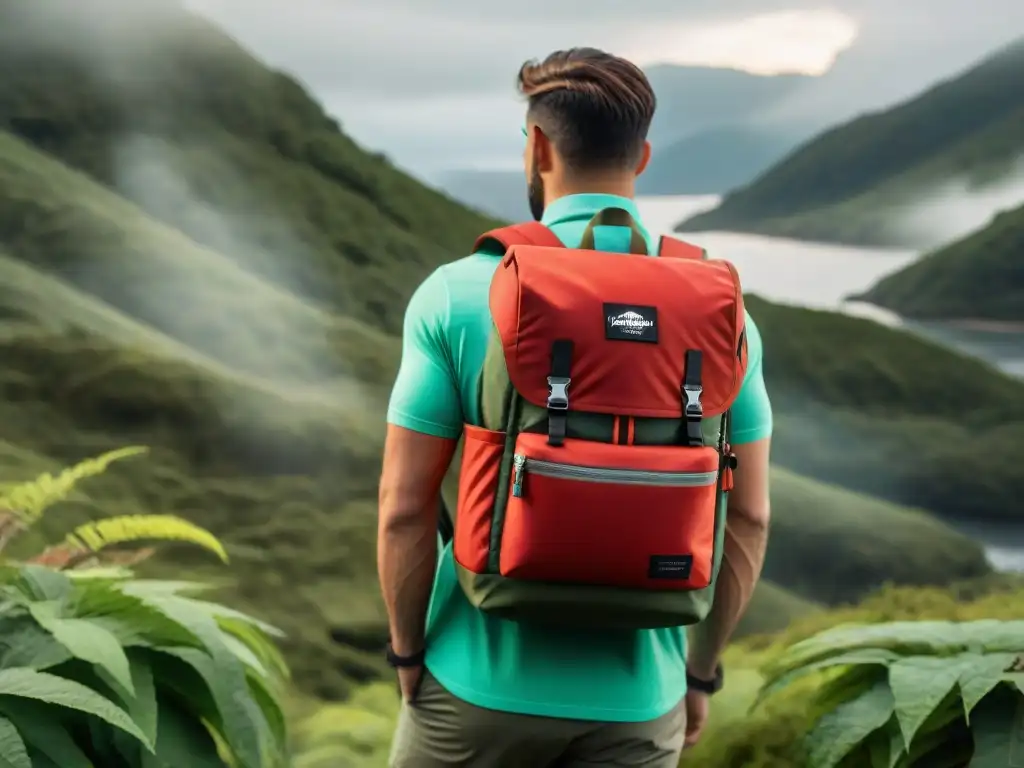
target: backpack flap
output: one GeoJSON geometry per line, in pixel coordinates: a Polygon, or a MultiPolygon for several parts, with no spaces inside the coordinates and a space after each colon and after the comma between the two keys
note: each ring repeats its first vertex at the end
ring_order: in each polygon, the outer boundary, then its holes
{"type": "Polygon", "coordinates": [[[746,358],[742,353],[744,317],[742,293],[736,269],[727,261],[686,258],[649,258],[603,252],[516,245],[508,250],[490,286],[490,310],[501,341],[510,381],[522,397],[535,406],[549,407],[549,395],[567,395],[569,410],[659,418],[681,418],[687,398],[701,405],[703,418],[723,414],[736,399],[745,374],[746,358]],[[571,360],[564,360],[566,348],[571,348],[571,360]],[[685,394],[684,381],[692,394],[685,394]],[[558,384],[553,390],[549,377],[558,384]]]}

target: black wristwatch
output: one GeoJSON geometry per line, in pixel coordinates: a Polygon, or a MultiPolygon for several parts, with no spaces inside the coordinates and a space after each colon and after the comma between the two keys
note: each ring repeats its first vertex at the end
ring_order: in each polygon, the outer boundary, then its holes
{"type": "Polygon", "coordinates": [[[715,694],[721,690],[724,684],[724,672],[722,664],[720,663],[716,666],[714,678],[710,681],[701,679],[694,676],[687,672],[686,680],[688,688],[705,694],[710,696],[715,694]]]}
{"type": "Polygon", "coordinates": [[[409,656],[402,656],[395,653],[389,640],[386,649],[386,659],[388,664],[394,668],[409,668],[423,666],[425,658],[425,649],[409,656]]]}

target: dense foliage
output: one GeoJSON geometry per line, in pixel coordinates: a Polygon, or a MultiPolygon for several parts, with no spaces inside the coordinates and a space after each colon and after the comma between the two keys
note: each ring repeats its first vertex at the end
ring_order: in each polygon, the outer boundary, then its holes
{"type": "MultiPolygon", "coordinates": [[[[267,634],[280,634],[264,623],[222,605],[193,597],[203,585],[186,582],[136,579],[126,565],[143,559],[150,551],[124,551],[123,546],[149,540],[177,540],[196,544],[226,559],[223,547],[212,535],[185,520],[164,514],[108,518],[76,527],[63,540],[24,560],[0,558],[0,764],[9,768],[208,768],[267,768],[282,765],[287,756],[287,732],[280,702],[288,669],[267,634]]],[[[33,482],[8,484],[0,494],[0,546],[16,544],[18,536],[33,527],[51,505],[68,497],[80,480],[101,474],[111,462],[140,452],[126,448],[81,463],[57,475],[44,474],[33,482]]]]}
{"type": "Polygon", "coordinates": [[[921,258],[909,266],[885,278],[858,298],[890,309],[905,317],[924,319],[981,319],[1024,323],[1024,206],[998,214],[988,226],[921,258]]]}
{"type": "Polygon", "coordinates": [[[832,129],[807,142],[748,185],[728,195],[718,208],[695,216],[679,226],[686,231],[722,229],[762,232],[813,239],[880,244],[917,244],[927,233],[905,233],[899,218],[907,204],[934,191],[942,182],[963,176],[971,183],[987,182],[1011,169],[1024,147],[1024,39],[996,53],[963,74],[935,86],[919,96],[890,109],[866,115],[832,129]]]}
{"type": "MultiPolygon", "coordinates": [[[[838,712],[842,704],[865,692],[855,676],[865,673],[871,684],[888,675],[884,666],[824,669],[788,681],[769,696],[764,696],[766,682],[804,649],[819,647],[814,639],[828,632],[846,632],[848,637],[882,638],[891,634],[904,638],[915,635],[925,641],[912,646],[894,646],[901,656],[915,659],[908,663],[941,668],[934,682],[939,686],[945,671],[944,654],[957,652],[955,645],[966,628],[978,626],[980,643],[972,643],[966,651],[985,656],[984,643],[988,643],[994,656],[1003,652],[996,649],[1020,644],[1019,617],[1024,614],[1024,585],[1017,578],[968,582],[951,589],[885,589],[858,605],[813,615],[773,637],[753,638],[735,645],[727,652],[728,680],[724,691],[713,699],[708,731],[697,748],[684,756],[681,766],[713,765],[717,768],[817,768],[807,751],[854,738],[857,728],[849,723],[837,729],[828,740],[807,739],[817,723],[826,726],[841,715],[832,714],[830,720],[820,721],[821,716],[838,712]],[[916,627],[919,621],[925,626],[951,626],[948,633],[930,637],[916,627]],[[830,682],[838,673],[850,686],[830,682]]],[[[920,726],[936,743],[962,739],[969,749],[972,742],[964,721],[954,717],[937,730],[938,715],[920,726]]],[[[1008,722],[996,726],[992,746],[1006,748],[1013,732],[1008,722]]],[[[962,760],[917,762],[914,768],[968,768],[962,760]]],[[[858,751],[843,764],[852,768],[877,768],[858,751]]],[[[983,687],[984,668],[977,677],[965,675],[969,698],[983,687]]],[[[884,706],[873,710],[879,728],[891,726],[892,709],[886,715],[884,706]]],[[[949,711],[946,700],[928,703],[921,698],[922,709],[949,711]]],[[[985,704],[999,706],[1008,691],[1004,686],[985,704]]],[[[983,717],[993,726],[992,715],[976,709],[971,724],[983,717]]],[[[1002,763],[980,762],[972,768],[1013,765],[1004,758],[1002,763]]],[[[869,734],[861,732],[851,751],[869,734]]],[[[830,650],[821,650],[829,658],[835,658],[830,650]]],[[[882,764],[892,768],[892,760],[882,764]]]]}
{"type": "Polygon", "coordinates": [[[1021,740],[1014,733],[1020,711],[1024,711],[1024,621],[1001,622],[989,619],[972,622],[922,621],[860,626],[842,626],[823,632],[794,645],[767,667],[763,697],[821,670],[839,671],[824,678],[813,698],[820,714],[806,740],[808,764],[811,768],[834,768],[838,765],[895,768],[942,765],[1000,768],[1013,763],[1014,745],[1021,740]]]}

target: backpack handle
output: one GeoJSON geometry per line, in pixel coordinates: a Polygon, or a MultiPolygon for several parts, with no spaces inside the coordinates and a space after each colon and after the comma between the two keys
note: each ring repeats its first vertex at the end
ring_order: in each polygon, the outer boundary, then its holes
{"type": "Polygon", "coordinates": [[[579,248],[587,250],[595,250],[595,228],[599,226],[607,226],[626,227],[630,229],[630,241],[629,254],[649,255],[646,238],[630,212],[622,208],[610,207],[602,210],[595,214],[587,225],[583,233],[579,248]]]}

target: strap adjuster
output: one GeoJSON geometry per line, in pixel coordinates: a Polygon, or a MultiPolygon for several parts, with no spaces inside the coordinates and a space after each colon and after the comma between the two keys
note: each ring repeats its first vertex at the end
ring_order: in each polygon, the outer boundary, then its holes
{"type": "Polygon", "coordinates": [[[688,418],[703,418],[703,407],[701,402],[701,398],[703,391],[703,387],[698,384],[684,384],[681,390],[684,398],[684,415],[688,418]]]}
{"type": "Polygon", "coordinates": [[[549,388],[549,392],[546,404],[547,410],[562,411],[567,411],[569,406],[568,389],[571,382],[571,377],[552,376],[548,376],[547,381],[549,388]]]}

